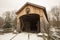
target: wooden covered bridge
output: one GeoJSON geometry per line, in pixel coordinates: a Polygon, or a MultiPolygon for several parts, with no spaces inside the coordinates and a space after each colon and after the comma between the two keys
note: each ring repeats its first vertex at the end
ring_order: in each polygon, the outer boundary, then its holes
{"type": "Polygon", "coordinates": [[[42,26],[42,24],[43,20],[46,24],[48,23],[48,19],[46,11],[46,8],[42,6],[37,5],[32,3],[27,2],[22,8],[18,10],[16,14],[17,16],[17,31],[20,32],[25,31],[29,32],[27,31],[32,32],[41,32],[43,24],[42,26]]]}

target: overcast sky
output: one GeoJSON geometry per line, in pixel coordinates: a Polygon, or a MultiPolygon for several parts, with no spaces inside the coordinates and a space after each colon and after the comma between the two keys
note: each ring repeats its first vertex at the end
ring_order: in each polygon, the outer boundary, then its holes
{"type": "Polygon", "coordinates": [[[39,5],[46,7],[47,11],[49,10],[54,6],[59,6],[60,4],[60,0],[0,0],[0,15],[4,13],[6,11],[18,10],[27,2],[29,2],[39,5]]]}

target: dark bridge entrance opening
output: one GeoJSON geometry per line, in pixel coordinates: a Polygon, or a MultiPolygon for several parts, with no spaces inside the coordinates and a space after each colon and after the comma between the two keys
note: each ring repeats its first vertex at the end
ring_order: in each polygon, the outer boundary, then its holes
{"type": "Polygon", "coordinates": [[[20,25],[21,31],[28,32],[40,32],[40,16],[37,14],[27,14],[29,15],[24,15],[20,17],[20,24],[21,26],[20,25]]]}

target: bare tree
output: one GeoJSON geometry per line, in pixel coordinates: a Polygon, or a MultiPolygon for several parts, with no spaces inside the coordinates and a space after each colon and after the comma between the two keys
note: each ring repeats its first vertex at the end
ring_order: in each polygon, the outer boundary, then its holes
{"type": "Polygon", "coordinates": [[[0,18],[0,28],[2,28],[4,23],[4,20],[1,16],[0,18]]]}
{"type": "Polygon", "coordinates": [[[51,19],[54,19],[50,21],[49,24],[50,25],[49,28],[50,29],[49,32],[50,37],[54,39],[52,39],[51,40],[55,39],[53,40],[59,40],[60,37],[58,37],[60,32],[59,29],[60,31],[60,8],[56,7],[53,7],[50,12],[52,13],[53,18],[51,19]],[[53,31],[53,29],[54,29],[54,30],[53,31]]]}
{"type": "Polygon", "coordinates": [[[13,32],[15,28],[16,29],[17,22],[16,15],[14,11],[6,11],[4,14],[4,18],[5,24],[3,28],[5,29],[8,28],[12,28],[12,30],[13,32]]]}

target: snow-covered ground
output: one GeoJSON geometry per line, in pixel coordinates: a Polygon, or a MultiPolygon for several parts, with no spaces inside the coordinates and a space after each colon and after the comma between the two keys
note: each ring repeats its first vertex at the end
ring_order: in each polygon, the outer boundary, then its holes
{"type": "MultiPolygon", "coordinates": [[[[12,40],[28,40],[28,33],[20,33],[16,34],[10,33],[5,33],[7,34],[0,35],[0,40],[11,40],[12,37],[12,40]]],[[[29,40],[43,40],[43,38],[42,37],[38,37],[37,34],[31,33],[29,33],[29,40]]]]}
{"type": "Polygon", "coordinates": [[[5,34],[0,34],[0,40],[11,40],[9,39],[16,35],[17,34],[7,33],[5,34]]]}

